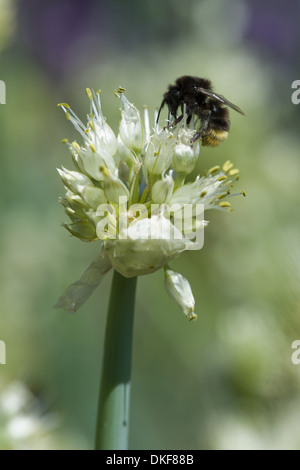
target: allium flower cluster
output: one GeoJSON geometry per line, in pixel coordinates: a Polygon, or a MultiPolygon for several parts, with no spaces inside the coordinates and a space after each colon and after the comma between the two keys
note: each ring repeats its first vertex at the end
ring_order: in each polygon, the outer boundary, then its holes
{"type": "Polygon", "coordinates": [[[216,166],[194,180],[186,182],[186,178],[195,168],[199,156],[201,140],[191,142],[196,131],[192,123],[187,126],[185,118],[176,126],[169,125],[162,129],[156,122],[150,129],[148,109],[144,107],[144,118],[142,122],[139,110],[125,98],[124,89],[120,88],[115,93],[120,103],[121,119],[117,136],[107,123],[101,109],[100,92],[86,90],[90,103],[90,111],[84,124],[67,104],[59,104],[81,136],[81,142],[64,140],[70,151],[76,169],[72,171],[63,168],[58,170],[67,193],[60,201],[70,219],[69,223],[63,225],[71,234],[84,241],[99,241],[99,255],[79,280],[70,286],[55,305],[69,311],[75,311],[82,305],[102,279],[103,275],[112,267],[126,277],[130,277],[148,274],[164,267],[166,291],[179,305],[188,319],[196,318],[194,311],[194,298],[187,280],[169,267],[169,262],[185,251],[199,249],[203,246],[203,235],[205,224],[204,211],[208,209],[230,210],[229,195],[233,183],[238,177],[238,172],[228,160],[222,167],[216,166]]]}

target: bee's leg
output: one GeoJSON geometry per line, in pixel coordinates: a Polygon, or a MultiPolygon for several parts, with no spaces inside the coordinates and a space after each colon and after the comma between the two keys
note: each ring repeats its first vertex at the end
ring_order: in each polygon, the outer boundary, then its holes
{"type": "Polygon", "coordinates": [[[168,129],[175,126],[183,119],[183,115],[180,115],[180,116],[176,118],[172,123],[169,116],[169,123],[168,125],[164,127],[164,130],[168,129]]]}
{"type": "Polygon", "coordinates": [[[193,143],[198,140],[198,139],[202,137],[202,133],[201,132],[197,132],[193,137],[191,140],[191,143],[193,143]]]}
{"type": "Polygon", "coordinates": [[[173,126],[175,126],[180,123],[183,118],[184,115],[182,114],[174,120],[171,124],[173,126]]]}
{"type": "MultiPolygon", "coordinates": [[[[168,117],[168,125],[164,126],[164,130],[168,129],[174,125],[175,122],[176,124],[177,119],[178,119],[175,114],[175,117],[169,110],[168,117]],[[176,119],[173,122],[171,121],[172,117],[176,119]]],[[[181,117],[180,120],[182,119],[181,117]]]]}
{"type": "Polygon", "coordinates": [[[198,131],[193,137],[191,140],[191,143],[195,142],[197,140],[203,136],[206,132],[209,124],[211,115],[211,110],[207,111],[203,117],[201,117],[201,125],[198,131]]]}

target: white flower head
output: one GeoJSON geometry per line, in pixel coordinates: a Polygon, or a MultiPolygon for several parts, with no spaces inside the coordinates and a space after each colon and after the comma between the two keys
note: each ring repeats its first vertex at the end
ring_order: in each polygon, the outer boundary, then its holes
{"type": "MultiPolygon", "coordinates": [[[[114,92],[121,103],[121,117],[118,136],[107,123],[101,108],[100,93],[86,89],[91,104],[86,126],[66,103],[60,105],[82,138],[82,144],[70,143],[65,139],[72,156],[77,171],[70,171],[64,168],[58,170],[66,190],[66,196],[60,200],[71,222],[64,225],[71,234],[84,241],[99,241],[100,255],[89,267],[80,280],[71,285],[58,301],[57,306],[72,311],[78,310],[99,283],[105,273],[112,267],[126,277],[145,275],[167,266],[171,260],[187,250],[201,248],[203,244],[203,233],[206,223],[203,217],[204,209],[230,210],[229,199],[232,185],[238,177],[238,172],[229,161],[222,166],[216,166],[194,180],[186,182],[186,178],[195,168],[199,157],[200,141],[193,142],[196,130],[183,119],[179,124],[160,129],[156,123],[151,134],[148,108],[144,107],[144,126],[137,108],[126,99],[123,87],[114,92]]],[[[166,272],[166,287],[169,294],[180,306],[189,320],[195,318],[193,297],[187,280],[167,267],[166,272]]]]}

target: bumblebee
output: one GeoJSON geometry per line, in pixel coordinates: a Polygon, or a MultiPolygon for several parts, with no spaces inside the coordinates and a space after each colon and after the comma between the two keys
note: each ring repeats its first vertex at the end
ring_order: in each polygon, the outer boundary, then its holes
{"type": "Polygon", "coordinates": [[[203,146],[216,146],[226,139],[230,130],[229,107],[241,114],[245,115],[243,111],[236,105],[232,103],[223,96],[212,91],[212,84],[208,79],[185,75],[178,78],[174,85],[169,85],[167,92],[163,95],[163,99],[158,112],[157,122],[162,109],[166,104],[169,111],[169,121],[171,116],[175,119],[169,126],[175,126],[182,120],[185,112],[187,117],[187,124],[190,124],[192,118],[199,119],[200,126],[193,137],[191,142],[194,142],[200,138],[203,146]],[[177,116],[178,108],[180,108],[181,114],[177,116]]]}

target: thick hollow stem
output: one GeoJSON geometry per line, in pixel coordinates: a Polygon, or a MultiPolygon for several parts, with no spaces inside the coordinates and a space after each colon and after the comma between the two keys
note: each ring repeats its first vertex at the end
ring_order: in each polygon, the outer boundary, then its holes
{"type": "Polygon", "coordinates": [[[115,270],[112,283],[105,336],[104,353],[99,400],[98,415],[96,433],[96,450],[126,450],[128,446],[129,424],[130,392],[131,367],[134,309],[136,284],[137,278],[125,278],[115,270]]]}

